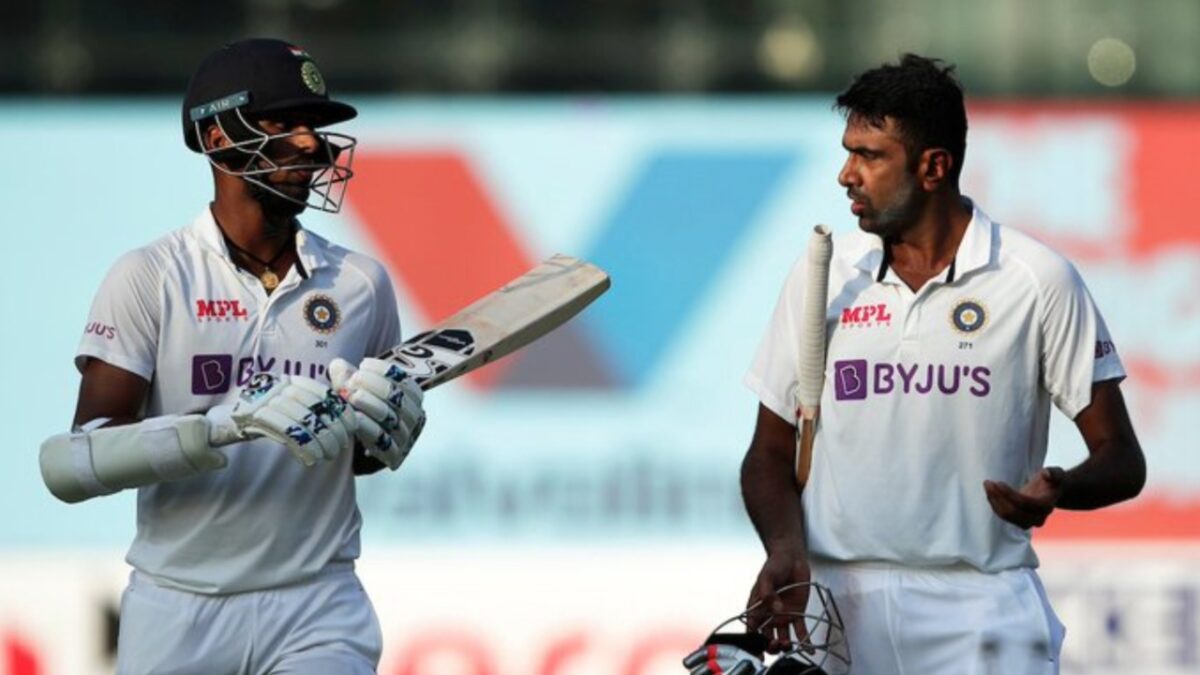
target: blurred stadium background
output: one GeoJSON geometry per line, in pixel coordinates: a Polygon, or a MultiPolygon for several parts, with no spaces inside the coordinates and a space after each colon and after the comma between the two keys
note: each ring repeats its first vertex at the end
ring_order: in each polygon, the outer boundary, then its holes
{"type": "MultiPolygon", "coordinates": [[[[1200,673],[1200,463],[1194,431],[1200,396],[1200,201],[1193,179],[1200,143],[1200,4],[1192,0],[797,0],[789,1],[475,0],[227,0],[205,4],[114,0],[45,0],[6,4],[0,26],[0,141],[9,257],[0,273],[8,447],[0,466],[0,675],[88,675],[111,672],[116,603],[127,571],[120,560],[134,527],[133,499],[125,494],[66,508],[42,489],[35,460],[38,443],[68,424],[78,378],[71,361],[93,291],[117,255],[190,221],[211,195],[207,166],[181,144],[177,109],[188,75],[204,53],[223,41],[251,35],[287,37],[314,54],[333,90],[361,108],[344,130],[361,139],[348,208],[339,217],[305,217],[310,227],[389,263],[410,333],[555,250],[591,257],[614,273],[614,290],[555,339],[431,395],[429,430],[403,471],[360,481],[365,550],[360,568],[384,625],[386,675],[666,675],[714,622],[738,609],[761,557],[739,502],[736,475],[757,403],[739,383],[788,267],[815,221],[853,228],[836,176],[842,123],[829,104],[853,73],[910,50],[954,61],[973,101],[964,186],[994,218],[1052,242],[1076,261],[1105,314],[1131,376],[1124,387],[1150,463],[1150,486],[1138,502],[1099,513],[1059,513],[1036,535],[1047,585],[1068,628],[1064,674],[1200,673]]],[[[1050,460],[1071,465],[1085,454],[1072,425],[1056,416],[1050,460]]]]}

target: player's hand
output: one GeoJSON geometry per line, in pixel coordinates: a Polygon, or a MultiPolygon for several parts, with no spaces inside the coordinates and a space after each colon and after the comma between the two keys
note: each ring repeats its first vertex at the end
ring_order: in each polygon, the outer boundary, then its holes
{"type": "Polygon", "coordinates": [[[732,637],[747,638],[747,634],[738,636],[712,636],[707,643],[684,658],[683,666],[689,669],[689,675],[757,675],[765,670],[764,662],[760,657],[735,644],[724,644],[716,640],[732,637]]]}
{"type": "Polygon", "coordinates": [[[990,506],[999,518],[1026,529],[1043,525],[1055,507],[1062,493],[1065,471],[1060,467],[1045,467],[1038,472],[1018,491],[1008,484],[997,481],[984,481],[984,487],[990,506]]]}
{"type": "MultiPolygon", "coordinates": [[[[220,406],[208,412],[213,429],[226,428],[231,424],[240,438],[266,437],[285,444],[297,459],[307,467],[323,460],[332,460],[344,452],[352,452],[357,421],[344,400],[328,387],[312,379],[298,376],[279,376],[258,372],[241,390],[233,407],[220,406]]],[[[222,433],[210,431],[210,436],[222,433]]]]}
{"type": "Polygon", "coordinates": [[[753,586],[747,605],[750,609],[748,619],[749,627],[760,632],[768,639],[767,652],[774,653],[789,649],[794,643],[803,642],[807,637],[807,628],[803,619],[808,603],[809,587],[804,585],[780,594],[777,590],[787,585],[811,581],[811,573],[806,557],[799,554],[775,553],[768,556],[753,586]],[[795,618],[770,617],[793,611],[795,618]]]}
{"type": "Polygon", "coordinates": [[[408,455],[424,427],[426,417],[423,407],[423,393],[412,377],[397,365],[389,361],[371,358],[364,359],[357,369],[348,362],[340,358],[330,362],[329,371],[333,385],[354,410],[357,420],[357,437],[364,447],[367,455],[378,460],[393,470],[397,469],[408,455]]]}

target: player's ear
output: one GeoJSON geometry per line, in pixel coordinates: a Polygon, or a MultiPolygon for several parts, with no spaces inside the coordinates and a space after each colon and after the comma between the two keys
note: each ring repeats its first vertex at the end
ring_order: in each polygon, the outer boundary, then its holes
{"type": "Polygon", "coordinates": [[[214,150],[226,147],[231,144],[228,138],[223,132],[218,124],[213,123],[204,128],[201,135],[203,143],[206,150],[214,150]]]}
{"type": "Polygon", "coordinates": [[[234,147],[234,143],[221,125],[214,122],[210,124],[201,131],[201,139],[206,153],[210,160],[230,169],[236,169],[245,170],[253,159],[252,155],[238,152],[234,147]]]}
{"type": "Polygon", "coordinates": [[[923,150],[918,165],[918,177],[921,181],[924,189],[932,192],[940,187],[949,180],[954,164],[953,156],[946,149],[934,147],[923,150]]]}

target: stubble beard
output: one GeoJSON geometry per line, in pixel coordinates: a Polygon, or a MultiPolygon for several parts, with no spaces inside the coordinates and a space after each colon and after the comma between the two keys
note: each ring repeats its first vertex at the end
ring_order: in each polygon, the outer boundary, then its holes
{"type": "Polygon", "coordinates": [[[268,222],[290,227],[290,221],[307,209],[307,204],[293,201],[253,183],[249,183],[251,197],[259,203],[268,222]]]}
{"type": "Polygon", "coordinates": [[[868,222],[860,217],[860,226],[863,230],[886,239],[894,236],[904,231],[915,223],[922,206],[918,188],[916,181],[906,181],[888,205],[879,210],[875,216],[868,222]]]}

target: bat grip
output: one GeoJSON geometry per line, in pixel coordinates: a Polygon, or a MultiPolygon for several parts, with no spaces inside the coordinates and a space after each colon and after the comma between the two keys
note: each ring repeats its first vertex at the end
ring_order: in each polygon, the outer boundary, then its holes
{"type": "Polygon", "coordinates": [[[810,474],[816,430],[816,416],[803,418],[797,434],[797,448],[795,460],[795,476],[798,488],[802,491],[806,485],[810,474]]]}

